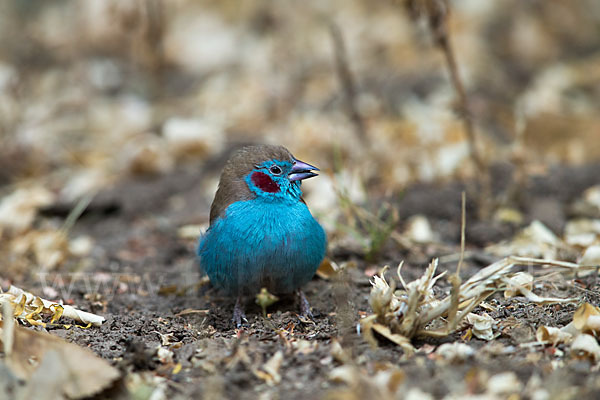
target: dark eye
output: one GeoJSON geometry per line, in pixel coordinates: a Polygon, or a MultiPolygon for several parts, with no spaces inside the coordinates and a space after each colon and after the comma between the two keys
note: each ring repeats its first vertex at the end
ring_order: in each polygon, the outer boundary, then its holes
{"type": "Polygon", "coordinates": [[[270,172],[275,175],[280,175],[282,173],[282,169],[278,165],[274,165],[269,168],[269,170],[270,172]]]}

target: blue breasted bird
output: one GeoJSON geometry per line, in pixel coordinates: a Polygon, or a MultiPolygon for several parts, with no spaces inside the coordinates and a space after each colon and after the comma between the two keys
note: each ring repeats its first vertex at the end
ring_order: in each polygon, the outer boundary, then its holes
{"type": "Polygon", "coordinates": [[[218,189],[210,209],[210,226],[200,239],[198,249],[200,264],[214,286],[237,298],[233,318],[234,325],[240,326],[245,316],[241,303],[242,296],[257,294],[264,286],[270,293],[279,294],[296,292],[299,296],[302,316],[311,316],[310,307],[300,288],[312,278],[325,255],[326,247],[326,236],[324,230],[312,215],[302,197],[301,180],[317,176],[318,168],[296,159],[284,146],[263,145],[245,147],[235,152],[227,162],[221,175],[218,189]]]}

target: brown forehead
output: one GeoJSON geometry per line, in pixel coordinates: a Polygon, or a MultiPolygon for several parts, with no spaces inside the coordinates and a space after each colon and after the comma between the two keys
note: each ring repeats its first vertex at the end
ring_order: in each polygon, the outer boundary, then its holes
{"type": "Polygon", "coordinates": [[[247,146],[235,152],[228,164],[238,165],[239,166],[244,165],[249,167],[249,169],[253,169],[256,164],[259,164],[265,161],[276,159],[276,160],[292,162],[295,160],[294,159],[290,152],[283,146],[269,145],[257,145],[255,146],[247,146]]]}

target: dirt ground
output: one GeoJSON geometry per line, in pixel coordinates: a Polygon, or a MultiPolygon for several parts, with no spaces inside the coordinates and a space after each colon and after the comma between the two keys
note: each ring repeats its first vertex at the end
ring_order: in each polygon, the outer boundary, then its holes
{"type": "MultiPolygon", "coordinates": [[[[57,289],[60,297],[86,310],[104,315],[107,320],[100,328],[51,329],[50,333],[89,348],[121,369],[126,374],[147,371],[162,378],[167,398],[284,398],[289,399],[328,398],[365,398],[382,395],[376,382],[357,384],[348,391],[348,386],[330,379],[331,371],[342,364],[332,353],[332,347],[341,344],[354,366],[364,372],[366,380],[385,365],[397,365],[402,372],[402,392],[408,393],[417,388],[437,399],[463,390],[473,395],[482,392],[486,379],[501,372],[514,371],[528,398],[533,398],[534,388],[544,388],[552,399],[575,398],[592,399],[600,397],[600,383],[597,370],[589,361],[558,357],[565,351],[564,345],[543,349],[518,346],[535,340],[535,331],[541,325],[561,327],[569,323],[577,304],[538,306],[521,297],[506,299],[499,293],[488,302],[496,308],[490,314],[498,323],[499,337],[490,342],[474,338],[461,338],[463,331],[439,340],[415,340],[416,355],[407,358],[398,346],[381,339],[377,348],[370,346],[356,329],[359,318],[369,312],[369,268],[406,261],[402,274],[408,281],[419,277],[431,258],[458,254],[459,248],[461,184],[417,185],[389,198],[401,213],[400,229],[406,217],[418,213],[426,215],[445,234],[441,243],[404,249],[388,240],[375,261],[341,247],[330,249],[330,257],[337,262],[352,261],[342,273],[330,280],[315,278],[306,286],[305,292],[314,310],[314,321],[300,321],[294,298],[285,298],[269,308],[267,318],[263,318],[259,307],[249,298],[247,307],[248,325],[235,330],[231,322],[233,300],[220,294],[208,284],[193,287],[201,278],[194,255],[196,240],[178,238],[177,229],[183,223],[198,223],[206,220],[208,204],[196,204],[198,184],[203,174],[180,170],[166,176],[141,182],[124,182],[100,194],[73,229],[92,236],[102,251],[94,255],[93,267],[84,274],[74,274],[60,288],[52,275],[44,276],[45,283],[57,289]],[[472,356],[459,362],[442,362],[432,353],[441,343],[462,341],[478,351],[472,356]],[[277,352],[281,352],[280,381],[275,383],[261,378],[256,372],[277,352]],[[157,359],[156,349],[161,343],[161,337],[168,337],[167,347],[173,350],[173,361],[162,362],[157,359]]],[[[576,168],[556,168],[551,174],[532,180],[530,184],[545,188],[543,198],[565,211],[584,188],[600,182],[596,165],[576,168]],[[566,192],[553,184],[563,178],[576,183],[566,192]]],[[[518,227],[488,224],[473,217],[469,209],[466,263],[461,275],[466,278],[495,258],[481,250],[483,244],[510,237],[518,227]],[[494,232],[493,237],[482,238],[479,231],[494,232]]],[[[540,294],[561,297],[574,296],[595,305],[600,305],[600,284],[595,276],[579,279],[558,279],[542,288],[540,294]]],[[[119,398],[127,393],[122,383],[100,394],[98,398],[119,398]]],[[[559,225],[564,224],[565,212],[562,221],[552,214],[535,216],[559,225]]],[[[440,270],[454,271],[458,262],[455,256],[452,261],[441,263],[440,270]]],[[[23,284],[41,293],[44,289],[41,279],[23,284]]],[[[44,210],[45,215],[60,218],[61,207],[44,210]]],[[[447,293],[449,284],[442,282],[439,294],[447,293]]],[[[537,199],[523,199],[524,210],[537,199]]]]}
{"type": "MultiPolygon", "coordinates": [[[[106,0],[98,3],[67,0],[15,0],[0,2],[0,302],[10,302],[17,324],[0,324],[0,399],[23,400],[35,389],[47,398],[108,398],[146,400],[203,398],[262,399],[600,399],[600,290],[596,265],[600,264],[600,34],[600,8],[598,0],[520,1],[488,2],[468,0],[339,1],[290,1],[106,0]],[[235,330],[231,322],[234,301],[215,290],[200,272],[195,252],[224,163],[235,148],[248,143],[282,144],[300,159],[320,167],[320,176],[303,183],[305,201],[328,233],[328,257],[340,272],[319,274],[303,288],[313,309],[314,321],[301,320],[295,298],[283,298],[267,308],[266,318],[253,298],[246,299],[247,324],[235,330]],[[532,278],[515,297],[505,297],[506,283],[472,311],[492,321],[490,340],[477,338],[474,323],[462,321],[451,334],[413,338],[414,354],[398,345],[397,336],[373,333],[365,323],[373,314],[372,283],[387,265],[386,279],[401,288],[395,269],[403,261],[402,276],[407,283],[421,278],[433,258],[439,258],[438,273],[449,272],[437,282],[424,310],[451,294],[450,275],[457,270],[461,256],[461,192],[466,191],[466,249],[460,275],[463,282],[497,260],[516,255],[577,264],[577,274],[560,268],[518,266],[532,278]],[[568,327],[583,307],[599,321],[594,329],[585,326],[565,340],[537,341],[538,327],[568,327]],[[46,306],[44,298],[107,318],[93,327],[59,315],[57,305],[46,306]],[[87,369],[80,347],[88,348],[111,380],[87,369]],[[39,339],[38,346],[29,345],[10,348],[18,334],[39,339]],[[48,357],[51,367],[35,364],[58,347],[65,359],[48,357]],[[31,294],[17,297],[5,291],[11,285],[31,294]],[[583,336],[590,348],[575,350],[574,341],[583,336]],[[538,305],[531,294],[555,299],[538,305]]],[[[447,321],[441,316],[419,332],[430,333],[447,321]]],[[[403,313],[394,314],[395,329],[403,313]]]]}

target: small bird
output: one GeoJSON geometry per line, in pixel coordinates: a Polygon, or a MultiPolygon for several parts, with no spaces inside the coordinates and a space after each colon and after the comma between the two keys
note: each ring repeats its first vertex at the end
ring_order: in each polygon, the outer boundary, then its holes
{"type": "Polygon", "coordinates": [[[273,294],[297,293],[300,301],[301,314],[305,317],[312,317],[309,304],[300,288],[312,278],[325,255],[327,239],[324,230],[312,215],[302,197],[301,184],[302,180],[316,176],[319,169],[295,158],[285,147],[272,145],[256,145],[242,148],[234,153],[227,162],[222,172],[218,188],[210,210],[210,222],[208,230],[200,238],[197,252],[201,265],[214,286],[237,298],[233,314],[233,322],[237,327],[241,326],[242,319],[246,320],[241,301],[243,296],[257,294],[263,287],[273,294]]]}

